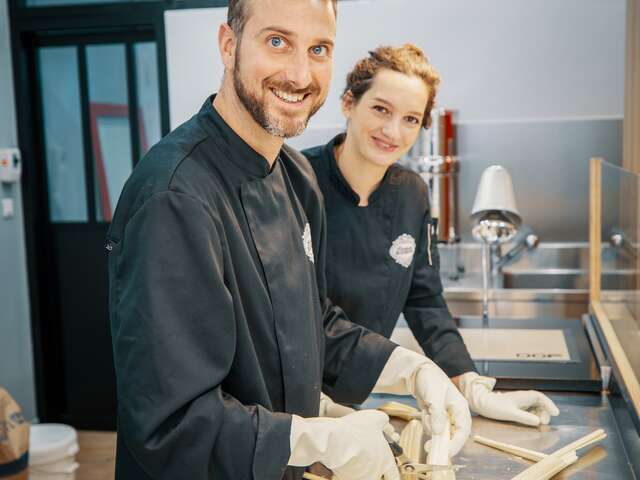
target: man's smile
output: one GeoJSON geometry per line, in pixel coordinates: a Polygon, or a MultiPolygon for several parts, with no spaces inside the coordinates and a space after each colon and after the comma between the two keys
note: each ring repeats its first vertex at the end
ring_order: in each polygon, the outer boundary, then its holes
{"type": "Polygon", "coordinates": [[[269,89],[273,94],[277,98],[283,102],[289,105],[299,105],[303,104],[306,99],[310,96],[310,93],[293,93],[270,87],[269,89]]]}

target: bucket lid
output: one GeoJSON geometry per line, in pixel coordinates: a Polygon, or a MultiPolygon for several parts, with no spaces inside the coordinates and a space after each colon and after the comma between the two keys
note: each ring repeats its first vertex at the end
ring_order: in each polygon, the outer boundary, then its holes
{"type": "Polygon", "coordinates": [[[63,424],[36,424],[31,426],[31,430],[29,446],[29,465],[40,465],[60,460],[77,452],[77,435],[74,428],[63,424]]]}

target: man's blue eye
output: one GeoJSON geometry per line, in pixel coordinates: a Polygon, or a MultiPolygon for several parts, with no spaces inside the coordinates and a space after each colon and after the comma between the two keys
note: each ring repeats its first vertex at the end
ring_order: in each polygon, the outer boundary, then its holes
{"type": "Polygon", "coordinates": [[[312,51],[314,54],[315,55],[321,55],[325,54],[326,51],[326,47],[324,46],[314,46],[316,47],[312,47],[312,51]]]}
{"type": "Polygon", "coordinates": [[[276,47],[280,47],[283,43],[283,40],[279,37],[272,37],[270,40],[272,46],[276,47]]]}

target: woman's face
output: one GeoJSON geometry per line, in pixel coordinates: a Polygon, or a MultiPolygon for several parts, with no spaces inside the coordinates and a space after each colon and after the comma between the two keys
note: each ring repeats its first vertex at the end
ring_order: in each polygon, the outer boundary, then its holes
{"type": "Polygon", "coordinates": [[[347,95],[342,102],[343,111],[348,120],[347,134],[361,157],[380,167],[389,167],[408,151],[416,140],[420,130],[429,94],[428,87],[421,78],[385,69],[376,74],[370,87],[356,103],[347,95]]]}

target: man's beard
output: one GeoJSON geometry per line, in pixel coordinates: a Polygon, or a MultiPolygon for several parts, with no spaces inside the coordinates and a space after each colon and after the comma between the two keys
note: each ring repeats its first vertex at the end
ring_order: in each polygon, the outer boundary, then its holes
{"type": "MultiPolygon", "coordinates": [[[[241,79],[239,48],[236,53],[233,75],[233,81],[236,94],[245,108],[256,122],[265,130],[272,135],[283,138],[290,138],[301,134],[305,129],[311,116],[315,114],[323,104],[324,100],[320,101],[311,108],[309,114],[304,118],[296,120],[290,118],[274,116],[269,113],[266,99],[259,100],[255,94],[245,87],[241,79]]],[[[293,90],[288,85],[278,84],[280,85],[271,84],[270,86],[278,90],[293,94],[308,94],[311,96],[317,96],[319,89],[316,85],[311,85],[305,89],[293,90]]],[[[265,84],[265,90],[269,89],[265,84]]]]}

